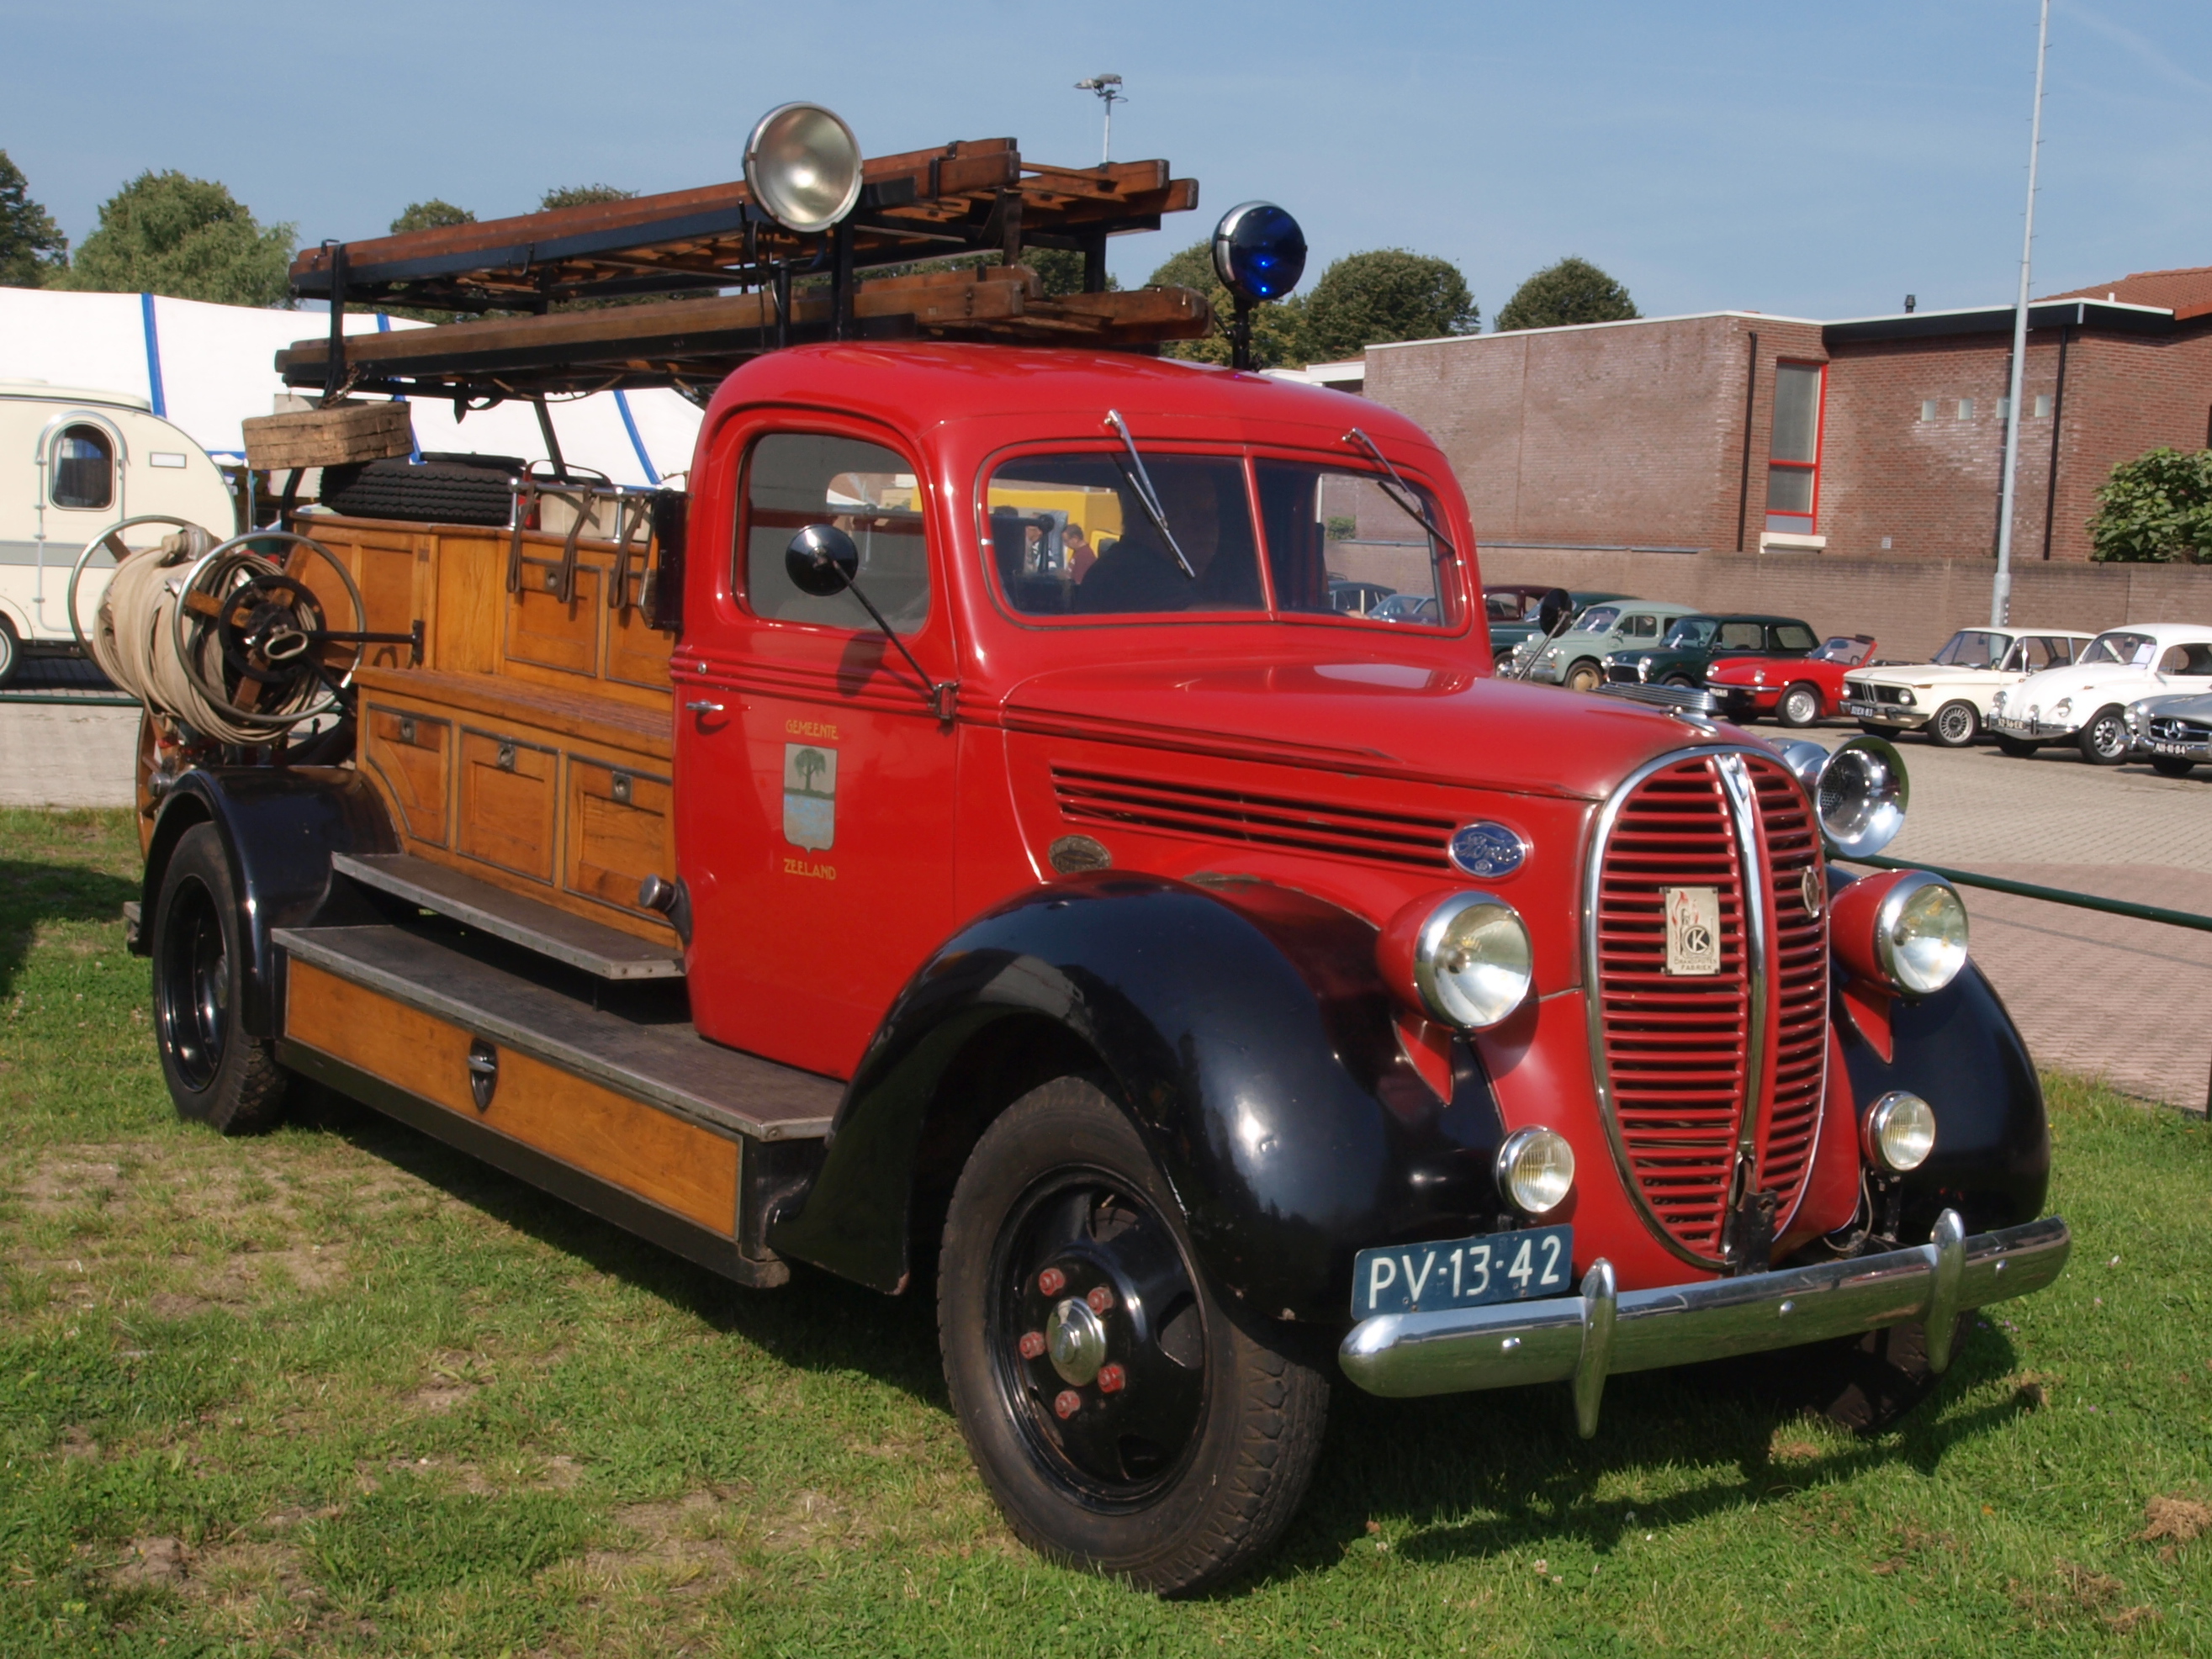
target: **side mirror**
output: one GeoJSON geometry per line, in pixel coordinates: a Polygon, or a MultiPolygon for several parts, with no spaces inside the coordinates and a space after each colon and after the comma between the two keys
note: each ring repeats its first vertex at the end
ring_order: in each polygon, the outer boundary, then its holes
{"type": "Polygon", "coordinates": [[[832,524],[817,523],[800,529],[787,546],[786,559],[787,578],[803,592],[816,598],[830,598],[852,587],[860,562],[858,550],[849,535],[832,524]]]}
{"type": "Polygon", "coordinates": [[[1539,605],[1538,624],[1540,632],[1547,637],[1555,635],[1567,617],[1572,602],[1567,591],[1554,588],[1545,593],[1539,605]]]}

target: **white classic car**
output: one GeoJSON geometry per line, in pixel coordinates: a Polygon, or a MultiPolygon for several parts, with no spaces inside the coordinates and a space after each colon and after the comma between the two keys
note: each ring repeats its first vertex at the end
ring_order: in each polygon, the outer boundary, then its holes
{"type": "Polygon", "coordinates": [[[1845,678],[1841,713],[1877,735],[1917,730],[1942,747],[1964,747],[1979,737],[1995,694],[2033,673],[2072,664],[2092,641],[2091,632],[2016,628],[1976,628],[1959,630],[1926,664],[1888,665],[1854,671],[1845,678]]]}
{"type": "Polygon", "coordinates": [[[2212,762],[2212,693],[2199,692],[2149,698],[2130,705],[2125,720],[2133,739],[2131,758],[2147,761],[2162,776],[2186,777],[2197,764],[2212,762]]]}
{"type": "Polygon", "coordinates": [[[2127,759],[2131,742],[2124,713],[2130,703],[2161,695],[2212,690],[2212,624],[2169,623],[2135,624],[2100,633],[2073,664],[2038,673],[1993,696],[1987,726],[2006,754],[2024,757],[2047,743],[2071,742],[2092,764],[2115,765],[2127,759]]]}

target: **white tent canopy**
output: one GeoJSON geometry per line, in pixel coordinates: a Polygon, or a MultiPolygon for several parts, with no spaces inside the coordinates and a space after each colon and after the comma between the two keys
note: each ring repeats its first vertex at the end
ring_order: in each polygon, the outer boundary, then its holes
{"type": "MultiPolygon", "coordinates": [[[[295,341],[328,331],[327,313],[230,307],[144,295],[82,293],[0,288],[0,379],[136,393],[220,459],[242,454],[241,420],[274,412],[288,392],[272,365],[276,352],[295,341]]],[[[629,485],[648,485],[689,468],[702,412],[673,391],[599,392],[548,406],[565,461],[629,485]]],[[[416,401],[410,412],[418,449],[433,452],[471,452],[550,460],[533,407],[507,403],[455,421],[451,403],[416,401]]],[[[374,313],[348,313],[343,320],[348,334],[427,325],[374,313]]]]}

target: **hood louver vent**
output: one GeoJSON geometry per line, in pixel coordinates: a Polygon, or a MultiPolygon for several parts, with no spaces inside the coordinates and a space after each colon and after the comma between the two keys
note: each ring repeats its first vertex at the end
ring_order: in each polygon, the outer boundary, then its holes
{"type": "Polygon", "coordinates": [[[1239,844],[1271,847],[1384,863],[1397,867],[1449,873],[1446,848],[1456,822],[1445,817],[1372,811],[1237,790],[1212,788],[1087,769],[1053,769],[1056,802],[1066,821],[1145,829],[1239,844]]]}

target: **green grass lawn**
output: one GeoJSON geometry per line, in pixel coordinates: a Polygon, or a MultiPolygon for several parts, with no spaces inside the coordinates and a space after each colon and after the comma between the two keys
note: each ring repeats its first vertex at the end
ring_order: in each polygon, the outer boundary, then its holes
{"type": "Polygon", "coordinates": [[[1595,1441],[1576,1439],[1565,1388],[1401,1404],[1340,1390],[1317,1484],[1276,1559],[1253,1580],[1204,1601],[1174,1605],[1038,1562],[1013,1541],[981,1492],[947,1410],[928,1310],[800,1271],[781,1291],[744,1292],[380,1119],[337,1115],[258,1140],[228,1141],[173,1120],[150,1049],[145,963],[123,952],[118,909],[136,891],[137,853],[125,814],[0,814],[0,1653],[1061,1653],[1937,1655],[2212,1651],[2212,1534],[2185,1540],[2192,1511],[2154,1500],[2212,1501],[2212,1136],[2203,1125],[2054,1079],[2057,1206],[2075,1227],[2074,1265],[2053,1291],[1991,1310],[1936,1397],[1896,1434],[1865,1443],[1691,1378],[1617,1378],[1595,1441]]]}

